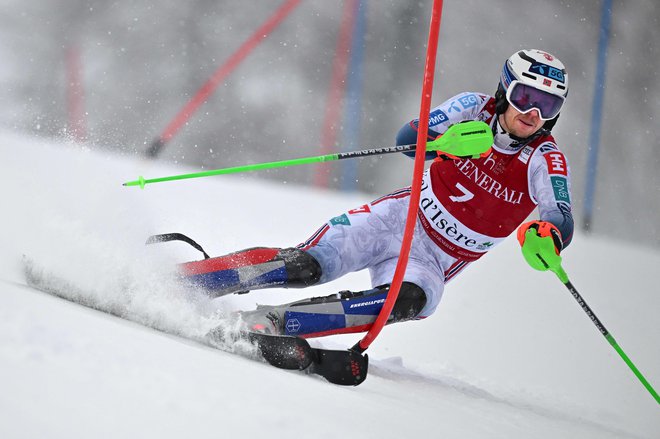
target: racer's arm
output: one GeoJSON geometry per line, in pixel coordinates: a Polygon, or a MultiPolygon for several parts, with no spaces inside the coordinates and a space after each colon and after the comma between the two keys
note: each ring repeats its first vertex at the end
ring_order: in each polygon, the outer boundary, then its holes
{"type": "Polygon", "coordinates": [[[571,213],[570,180],[570,175],[566,159],[552,142],[539,146],[530,159],[530,187],[532,197],[537,201],[540,219],[522,224],[518,229],[517,237],[522,249],[523,256],[532,268],[543,271],[548,269],[555,271],[560,268],[561,262],[560,252],[570,244],[573,235],[574,221],[571,213]]]}
{"type": "MultiPolygon", "coordinates": [[[[446,131],[451,125],[469,120],[476,120],[479,114],[484,108],[490,97],[479,93],[465,92],[452,97],[430,111],[429,118],[429,125],[427,138],[427,142],[431,142],[446,131]]],[[[417,140],[418,123],[418,119],[414,119],[403,126],[399,131],[396,138],[396,146],[403,145],[416,144],[417,140]]],[[[439,154],[435,151],[427,151],[425,159],[428,160],[437,158],[439,154]]],[[[403,152],[410,157],[414,157],[415,152],[403,152]]]]}
{"type": "MultiPolygon", "coordinates": [[[[417,132],[418,121],[414,120],[404,125],[399,131],[396,137],[396,146],[416,144],[417,140],[418,130],[417,132]]],[[[437,158],[437,151],[427,151],[426,153],[425,160],[431,160],[437,158]]],[[[431,141],[436,138],[439,134],[429,128],[428,132],[427,141],[431,141]]],[[[416,152],[412,151],[413,152],[404,152],[405,155],[414,158],[416,152]]]]}
{"type": "Polygon", "coordinates": [[[561,236],[562,248],[566,248],[572,240],[574,228],[574,222],[571,210],[570,181],[570,171],[565,156],[555,147],[554,149],[544,148],[543,144],[532,157],[530,181],[532,195],[538,204],[539,216],[540,220],[548,222],[557,228],[561,236]]]}

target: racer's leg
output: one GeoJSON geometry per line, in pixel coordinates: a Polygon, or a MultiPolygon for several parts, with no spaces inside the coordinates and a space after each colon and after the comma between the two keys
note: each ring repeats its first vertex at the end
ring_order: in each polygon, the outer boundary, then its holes
{"type": "MultiPolygon", "coordinates": [[[[241,312],[240,315],[248,330],[281,335],[291,335],[307,337],[315,337],[346,333],[351,333],[367,331],[379,315],[389,290],[389,285],[384,285],[367,291],[356,292],[344,291],[324,297],[317,297],[275,306],[260,306],[254,311],[241,312]]],[[[404,282],[402,286],[387,324],[416,319],[426,304],[426,295],[421,288],[411,282],[404,282]]]]}
{"type": "Polygon", "coordinates": [[[260,247],[245,250],[223,256],[181,264],[179,268],[182,275],[189,283],[204,288],[211,296],[221,296],[226,294],[244,292],[254,289],[274,287],[295,288],[302,288],[317,283],[321,275],[321,267],[313,257],[304,251],[294,248],[269,248],[260,247]]]}
{"type": "Polygon", "coordinates": [[[360,207],[330,220],[307,241],[296,248],[253,248],[222,256],[183,264],[179,267],[183,277],[193,285],[202,287],[212,296],[244,292],[254,289],[278,287],[287,288],[299,288],[330,281],[349,273],[364,269],[386,259],[397,257],[400,245],[389,245],[397,242],[396,234],[401,233],[409,189],[405,189],[383,197],[371,204],[360,207]]]}

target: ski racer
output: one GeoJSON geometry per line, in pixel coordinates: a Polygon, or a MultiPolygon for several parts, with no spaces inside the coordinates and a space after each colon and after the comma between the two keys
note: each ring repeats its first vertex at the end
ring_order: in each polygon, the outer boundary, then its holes
{"type": "MultiPolygon", "coordinates": [[[[416,227],[404,280],[388,323],[420,319],[430,316],[438,305],[446,284],[516,230],[524,257],[535,269],[546,269],[529,247],[530,235],[543,240],[547,258],[555,257],[570,243],[573,232],[570,192],[570,174],[567,161],[551,134],[568,92],[568,79],[564,66],[555,56],[541,50],[520,50],[507,59],[504,64],[495,96],[468,92],[458,94],[431,110],[429,122],[429,145],[453,124],[468,120],[484,121],[492,128],[494,143],[489,151],[480,155],[457,157],[439,151],[427,152],[427,159],[434,160],[424,173],[416,227]],[[537,207],[540,219],[524,222],[537,207]]],[[[259,306],[254,310],[239,313],[247,330],[272,334],[311,337],[367,331],[376,319],[387,296],[399,254],[411,190],[408,186],[330,219],[306,241],[294,248],[253,248],[214,258],[181,264],[180,269],[187,280],[205,289],[212,296],[272,287],[299,288],[330,282],[350,272],[366,269],[370,272],[372,289],[357,292],[343,291],[324,297],[317,297],[277,306],[259,306]]],[[[416,144],[418,121],[412,120],[401,128],[396,139],[397,145],[416,144]]]]}

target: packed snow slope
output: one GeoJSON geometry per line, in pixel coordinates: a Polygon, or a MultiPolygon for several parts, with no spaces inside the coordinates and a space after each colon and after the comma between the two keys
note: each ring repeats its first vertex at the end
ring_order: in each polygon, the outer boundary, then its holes
{"type": "MultiPolygon", "coordinates": [[[[148,185],[146,189],[121,187],[124,181],[195,171],[131,157],[112,156],[67,143],[53,143],[0,131],[1,178],[0,257],[0,438],[116,438],[120,437],[191,438],[243,437],[378,438],[427,437],[458,438],[660,438],[660,408],[553,274],[533,271],[524,262],[512,237],[449,284],[437,313],[425,320],[386,327],[368,351],[371,361],[368,379],[359,387],[337,387],[320,378],[286,371],[189,341],[181,336],[200,336],[230,311],[254,307],[256,303],[281,303],[312,295],[369,288],[367,273],[357,273],[336,282],[302,291],[277,289],[212,300],[195,291],[185,291],[173,281],[171,271],[176,263],[201,258],[199,253],[182,242],[143,246],[147,235],[177,231],[193,237],[213,256],[252,246],[291,246],[303,241],[327,219],[374,198],[363,194],[349,195],[252,180],[248,174],[148,185]],[[95,311],[26,287],[20,265],[23,256],[87,291],[91,300],[119,310],[132,321],[95,311]]],[[[656,281],[660,255],[655,251],[632,247],[616,240],[577,235],[564,256],[564,267],[581,294],[655,388],[660,388],[660,295],[656,281]]],[[[313,340],[314,344],[335,348],[352,347],[359,335],[313,340]]],[[[407,157],[389,157],[382,160],[401,160],[403,170],[407,157]]]]}

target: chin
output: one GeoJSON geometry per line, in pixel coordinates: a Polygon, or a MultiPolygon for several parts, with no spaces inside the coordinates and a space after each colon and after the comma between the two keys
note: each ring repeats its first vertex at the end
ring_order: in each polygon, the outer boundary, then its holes
{"type": "Polygon", "coordinates": [[[542,125],[541,125],[537,127],[531,127],[527,125],[523,124],[520,125],[522,125],[521,129],[515,130],[519,132],[513,134],[523,138],[529,137],[535,133],[540,129],[542,125]]]}

